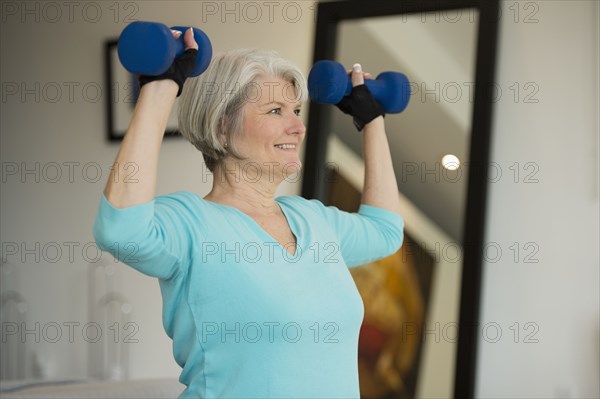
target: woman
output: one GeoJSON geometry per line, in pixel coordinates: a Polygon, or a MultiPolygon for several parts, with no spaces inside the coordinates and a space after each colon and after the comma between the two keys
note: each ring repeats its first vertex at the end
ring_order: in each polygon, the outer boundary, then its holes
{"type": "MultiPolygon", "coordinates": [[[[190,29],[185,34],[186,51],[164,77],[140,77],[142,87],[132,119],[117,156],[113,172],[102,195],[93,232],[99,247],[145,274],[159,278],[163,302],[163,323],[167,334],[173,339],[174,358],[183,369],[180,380],[187,387],[180,397],[305,397],[359,397],[357,362],[358,336],[364,313],[363,303],[347,268],[379,259],[395,252],[403,241],[403,221],[399,214],[398,190],[384,129],[383,117],[372,102],[351,101],[339,106],[364,125],[366,173],[362,205],[357,213],[349,213],[297,196],[274,197],[278,186],[288,175],[300,169],[299,148],[305,137],[305,129],[298,112],[307,92],[304,79],[297,68],[270,52],[240,50],[215,57],[205,73],[182,84],[198,49],[190,29]],[[182,94],[179,117],[182,134],[201,151],[214,176],[213,189],[203,198],[187,191],[154,197],[160,145],[169,113],[178,94],[182,94]],[[118,180],[131,162],[139,165],[135,183],[118,180]]],[[[362,85],[365,74],[356,69],[352,73],[353,86],[362,85]]]]}

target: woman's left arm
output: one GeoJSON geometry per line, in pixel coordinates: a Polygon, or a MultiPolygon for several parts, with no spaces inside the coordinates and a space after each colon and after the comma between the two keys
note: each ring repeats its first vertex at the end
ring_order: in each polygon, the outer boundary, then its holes
{"type": "Polygon", "coordinates": [[[380,116],[365,125],[363,131],[364,139],[364,154],[365,170],[363,191],[361,203],[381,208],[400,214],[400,205],[399,192],[388,141],[386,134],[384,122],[384,118],[380,116]]]}
{"type": "MultiPolygon", "coordinates": [[[[398,186],[392,161],[389,145],[386,134],[384,120],[383,116],[378,116],[370,122],[365,125],[362,132],[364,136],[364,154],[365,172],[362,198],[361,203],[385,209],[400,215],[400,203],[398,186]]],[[[371,74],[363,73],[361,65],[356,63],[350,72],[353,86],[364,84],[364,78],[371,78],[371,74]]]]}

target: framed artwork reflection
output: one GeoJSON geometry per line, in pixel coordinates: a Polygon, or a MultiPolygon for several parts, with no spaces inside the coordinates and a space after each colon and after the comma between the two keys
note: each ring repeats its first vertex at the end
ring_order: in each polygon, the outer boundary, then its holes
{"type": "MultiPolygon", "coordinates": [[[[105,51],[104,55],[105,65],[105,95],[107,138],[110,141],[121,141],[126,132],[132,116],[139,93],[139,86],[137,77],[126,70],[119,61],[117,50],[117,40],[108,40],[105,45],[105,51]]],[[[176,101],[173,109],[170,115],[165,133],[165,137],[180,137],[177,127],[177,110],[178,102],[176,101]]]]}

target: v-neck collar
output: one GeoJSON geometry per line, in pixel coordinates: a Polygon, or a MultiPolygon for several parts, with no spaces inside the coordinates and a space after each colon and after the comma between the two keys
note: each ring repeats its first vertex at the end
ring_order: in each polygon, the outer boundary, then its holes
{"type": "Polygon", "coordinates": [[[285,218],[289,228],[295,238],[296,243],[294,255],[292,254],[258,224],[252,217],[235,207],[207,200],[198,195],[198,198],[203,201],[216,205],[218,207],[223,207],[229,209],[241,215],[251,222],[254,226],[263,236],[267,237],[270,241],[275,243],[279,248],[286,253],[288,257],[295,258],[299,256],[299,252],[304,248],[300,245],[300,238],[296,231],[294,223],[289,217],[287,209],[279,199],[281,197],[276,197],[275,200],[285,218]]]}

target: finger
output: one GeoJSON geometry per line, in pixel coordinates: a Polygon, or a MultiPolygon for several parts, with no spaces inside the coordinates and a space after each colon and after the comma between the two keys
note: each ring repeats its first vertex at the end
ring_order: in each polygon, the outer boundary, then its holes
{"type": "Polygon", "coordinates": [[[361,65],[357,63],[353,65],[353,68],[351,77],[352,81],[352,85],[353,87],[359,85],[364,84],[364,78],[361,65]]]}
{"type": "Polygon", "coordinates": [[[177,39],[181,36],[182,32],[177,30],[172,30],[171,28],[171,32],[172,32],[174,38],[177,39]]]}
{"type": "MultiPolygon", "coordinates": [[[[365,79],[372,79],[372,74],[367,72],[363,72],[363,75],[365,79]]],[[[349,76],[351,77],[353,69],[347,69],[346,71],[349,76]]]]}
{"type": "Polygon", "coordinates": [[[198,45],[196,41],[195,41],[193,29],[190,27],[185,33],[184,38],[185,50],[190,49],[198,49],[198,45]]]}

